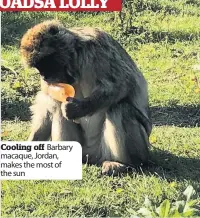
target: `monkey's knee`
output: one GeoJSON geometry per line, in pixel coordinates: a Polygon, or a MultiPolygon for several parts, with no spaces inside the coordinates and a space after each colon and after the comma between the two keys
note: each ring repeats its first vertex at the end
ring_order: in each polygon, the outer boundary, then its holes
{"type": "Polygon", "coordinates": [[[81,145],[83,142],[83,140],[82,131],[80,127],[77,123],[75,123],[72,121],[68,120],[64,117],[63,116],[61,107],[58,107],[53,115],[52,124],[52,141],[76,141],[80,143],[81,145]]]}

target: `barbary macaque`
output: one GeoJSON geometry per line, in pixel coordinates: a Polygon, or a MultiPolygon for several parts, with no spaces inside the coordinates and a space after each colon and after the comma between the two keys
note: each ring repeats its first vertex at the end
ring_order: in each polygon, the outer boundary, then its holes
{"type": "Polygon", "coordinates": [[[102,174],[115,175],[125,171],[127,166],[134,167],[140,166],[148,163],[149,157],[149,138],[152,128],[152,126],[149,109],[147,85],[146,80],[131,58],[118,42],[108,34],[95,28],[77,28],[67,29],[63,25],[56,21],[45,21],[28,30],[22,38],[20,51],[25,64],[38,70],[42,79],[49,84],[64,83],[72,85],[76,93],[74,97],[67,98],[67,101],[63,103],[55,100],[42,91],[37,94],[36,100],[32,108],[33,115],[32,124],[32,130],[29,141],[43,141],[51,139],[53,141],[78,141],[82,145],[83,153],[83,163],[102,165],[102,174]]]}

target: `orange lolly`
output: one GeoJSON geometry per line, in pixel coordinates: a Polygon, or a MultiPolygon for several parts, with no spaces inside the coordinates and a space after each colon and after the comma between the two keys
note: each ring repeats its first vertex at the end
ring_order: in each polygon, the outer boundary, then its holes
{"type": "Polygon", "coordinates": [[[50,96],[54,99],[61,102],[66,102],[67,97],[74,97],[75,95],[75,91],[73,87],[74,86],[72,86],[68,84],[59,83],[55,85],[49,85],[48,88],[48,92],[49,96],[50,96]]]}

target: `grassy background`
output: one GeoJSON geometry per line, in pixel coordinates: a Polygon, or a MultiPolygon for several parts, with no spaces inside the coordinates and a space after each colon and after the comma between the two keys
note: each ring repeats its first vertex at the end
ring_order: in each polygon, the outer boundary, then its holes
{"type": "Polygon", "coordinates": [[[60,216],[130,216],[128,209],[137,210],[142,207],[146,195],[151,200],[155,206],[160,204],[165,198],[173,202],[180,198],[181,194],[188,185],[192,185],[197,192],[196,199],[200,201],[200,95],[198,85],[200,73],[193,69],[193,65],[200,64],[198,57],[200,53],[200,4],[198,0],[142,0],[138,0],[124,8],[120,16],[124,19],[120,20],[119,13],[58,13],[54,12],[32,13],[2,13],[2,88],[1,92],[2,108],[2,140],[26,140],[30,130],[30,116],[29,107],[34,98],[39,86],[38,74],[33,70],[25,70],[21,63],[19,55],[19,45],[20,39],[26,30],[33,25],[43,20],[59,18],[67,27],[78,26],[96,26],[108,32],[123,45],[142,71],[149,85],[150,102],[154,127],[151,137],[152,147],[151,151],[152,163],[149,167],[138,172],[134,172],[121,178],[98,177],[101,169],[94,167],[83,166],[83,181],[66,181],[62,182],[56,181],[2,181],[2,216],[60,216]]]}

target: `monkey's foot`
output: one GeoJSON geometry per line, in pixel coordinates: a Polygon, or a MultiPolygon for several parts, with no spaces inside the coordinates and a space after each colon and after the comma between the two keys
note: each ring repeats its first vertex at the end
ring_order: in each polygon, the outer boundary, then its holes
{"type": "Polygon", "coordinates": [[[114,176],[118,176],[128,171],[128,167],[125,165],[118,162],[110,161],[104,161],[102,165],[102,175],[114,176]]]}

